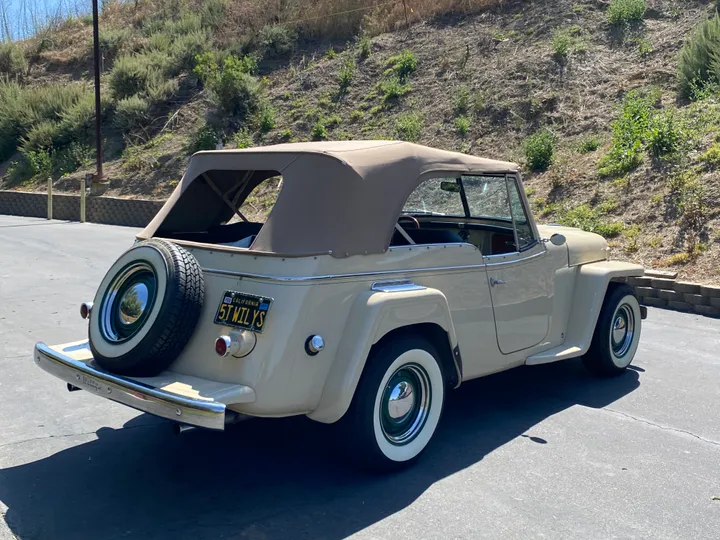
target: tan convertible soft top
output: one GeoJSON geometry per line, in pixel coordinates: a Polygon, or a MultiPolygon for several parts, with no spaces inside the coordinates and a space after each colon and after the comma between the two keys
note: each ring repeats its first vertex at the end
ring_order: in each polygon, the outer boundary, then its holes
{"type": "Polygon", "coordinates": [[[382,253],[388,248],[396,221],[408,196],[423,180],[433,177],[466,174],[500,174],[518,171],[517,164],[493,160],[396,141],[341,141],[285,144],[247,149],[200,152],[194,155],[180,183],[165,205],[138,238],[143,239],[178,231],[199,231],[228,220],[234,213],[218,194],[218,190],[239,206],[258,184],[269,177],[283,175],[282,189],[266,223],[256,238],[250,250],[293,256],[328,252],[337,257],[368,253],[382,253]]]}

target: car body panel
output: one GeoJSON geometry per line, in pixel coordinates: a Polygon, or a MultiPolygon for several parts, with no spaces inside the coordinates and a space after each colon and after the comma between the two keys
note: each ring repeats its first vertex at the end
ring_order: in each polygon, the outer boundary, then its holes
{"type": "Polygon", "coordinates": [[[617,261],[602,261],[579,266],[573,289],[572,303],[569,313],[573,314],[569,319],[564,343],[559,346],[528,357],[526,364],[532,365],[552,362],[580,356],[588,350],[608,286],[612,280],[643,275],[645,270],[641,265],[617,261]]]}

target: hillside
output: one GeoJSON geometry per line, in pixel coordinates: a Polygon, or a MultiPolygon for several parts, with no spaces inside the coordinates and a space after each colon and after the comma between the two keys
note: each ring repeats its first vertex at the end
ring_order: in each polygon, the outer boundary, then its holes
{"type": "MultiPolygon", "coordinates": [[[[407,1],[410,26],[406,29],[403,1],[373,4],[365,0],[285,2],[141,1],[106,4],[102,17],[105,164],[113,195],[161,198],[173,190],[193,150],[214,148],[219,137],[226,148],[312,139],[395,138],[522,163],[527,191],[539,220],[583,227],[608,236],[615,258],[636,261],[650,267],[677,269],[682,277],[709,283],[720,283],[720,93],[710,67],[691,85],[677,74],[681,47],[714,12],[715,2],[660,0],[590,0],[539,2],[479,0],[407,1]]],[[[87,17],[61,22],[22,43],[0,46],[0,69],[10,73],[0,88],[0,169],[5,188],[42,189],[48,173],[57,178],[56,189],[73,190],[83,173],[92,170],[91,22],[87,17]]]]}

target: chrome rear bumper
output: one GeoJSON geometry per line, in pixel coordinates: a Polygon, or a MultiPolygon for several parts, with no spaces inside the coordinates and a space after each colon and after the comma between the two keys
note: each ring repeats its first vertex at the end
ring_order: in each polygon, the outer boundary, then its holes
{"type": "MultiPolygon", "coordinates": [[[[93,361],[76,360],[40,342],[35,345],[34,361],[40,368],[71,385],[108,399],[154,415],[185,424],[216,430],[223,430],[226,422],[226,405],[211,398],[195,399],[157,388],[123,377],[109,373],[94,365],[93,361]]],[[[247,401],[254,400],[254,393],[248,388],[247,401]]]]}

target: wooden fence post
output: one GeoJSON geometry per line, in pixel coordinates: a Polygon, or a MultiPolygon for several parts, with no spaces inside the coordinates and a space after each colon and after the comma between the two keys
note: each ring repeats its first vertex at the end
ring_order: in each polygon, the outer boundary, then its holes
{"type": "Polygon", "coordinates": [[[80,223],[84,223],[86,219],[86,179],[82,178],[80,181],[80,223]]]}
{"type": "Polygon", "coordinates": [[[47,195],[48,199],[47,204],[47,219],[52,220],[53,209],[52,200],[52,178],[49,177],[47,180],[47,195]]]}

